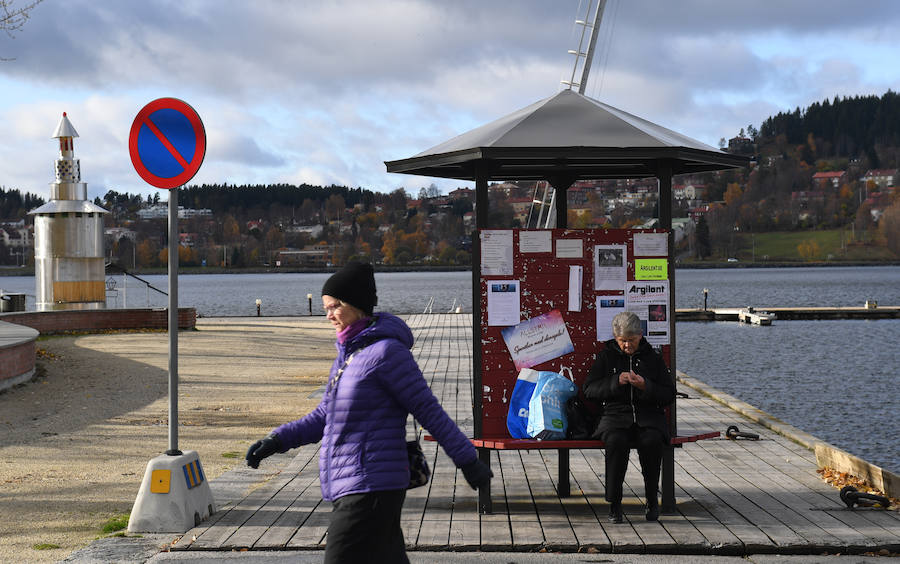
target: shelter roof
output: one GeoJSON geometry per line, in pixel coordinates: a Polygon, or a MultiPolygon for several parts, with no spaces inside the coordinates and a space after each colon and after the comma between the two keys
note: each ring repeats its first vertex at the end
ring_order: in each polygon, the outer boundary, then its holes
{"type": "Polygon", "coordinates": [[[387,171],[428,176],[475,180],[477,176],[506,180],[541,180],[561,176],[577,179],[655,177],[662,162],[672,167],[672,174],[700,172],[746,166],[748,157],[725,153],[701,142],[570,90],[563,91],[439,144],[410,158],[386,162],[387,171]]]}

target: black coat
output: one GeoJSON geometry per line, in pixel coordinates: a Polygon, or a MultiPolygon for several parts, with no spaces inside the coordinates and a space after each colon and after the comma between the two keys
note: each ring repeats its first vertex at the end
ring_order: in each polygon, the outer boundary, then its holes
{"type": "Polygon", "coordinates": [[[661,355],[654,350],[646,340],[642,338],[636,352],[632,356],[623,352],[614,339],[605,342],[605,348],[599,352],[583,386],[584,398],[603,404],[603,414],[593,434],[593,438],[602,438],[606,430],[628,428],[635,423],[640,427],[651,427],[660,430],[668,442],[669,434],[664,408],[673,402],[675,397],[675,386],[668,369],[661,355]],[[618,385],[619,374],[630,370],[643,377],[646,383],[645,389],[641,390],[629,385],[618,385]]]}

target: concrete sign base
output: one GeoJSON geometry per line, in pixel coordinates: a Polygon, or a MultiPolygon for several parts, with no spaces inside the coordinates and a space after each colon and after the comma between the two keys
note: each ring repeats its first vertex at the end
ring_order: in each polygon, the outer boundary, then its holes
{"type": "Polygon", "coordinates": [[[180,455],[161,455],[151,460],[146,469],[140,489],[129,520],[128,532],[163,533],[161,532],[184,533],[215,512],[215,508],[210,487],[203,471],[196,451],[186,451],[180,455]]]}

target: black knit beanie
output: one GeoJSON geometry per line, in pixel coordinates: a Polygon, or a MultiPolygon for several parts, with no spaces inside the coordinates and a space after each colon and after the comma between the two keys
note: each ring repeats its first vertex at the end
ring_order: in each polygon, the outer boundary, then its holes
{"type": "Polygon", "coordinates": [[[347,303],[361,310],[367,315],[372,315],[374,307],[377,303],[376,287],[374,276],[374,270],[371,264],[356,262],[349,262],[344,267],[328,278],[322,289],[322,296],[327,295],[347,303]]]}

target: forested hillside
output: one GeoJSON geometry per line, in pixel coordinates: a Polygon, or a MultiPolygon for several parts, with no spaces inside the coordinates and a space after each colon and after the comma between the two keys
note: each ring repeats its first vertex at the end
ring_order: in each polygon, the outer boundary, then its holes
{"type": "MultiPolygon", "coordinates": [[[[691,196],[678,195],[673,207],[674,217],[689,217],[701,223],[687,235],[679,252],[682,260],[766,260],[770,253],[783,260],[895,260],[900,258],[900,201],[893,186],[900,167],[900,96],[890,90],[882,96],[859,96],[827,100],[769,117],[757,127],[751,124],[720,145],[750,158],[749,168],[674,178],[674,185],[691,188],[691,196]],[[764,242],[763,233],[810,233],[809,237],[781,237],[797,244],[772,246],[776,251],[756,252],[756,241],[764,242]]],[[[316,252],[322,261],[339,264],[353,257],[393,264],[467,265],[473,204],[471,190],[457,190],[449,198],[432,185],[411,193],[398,189],[386,194],[361,187],[274,184],[264,185],[189,185],[179,191],[179,205],[193,211],[181,224],[183,265],[247,267],[279,262],[282,251],[316,252]]],[[[159,190],[147,197],[110,190],[94,202],[111,212],[104,220],[112,232],[106,246],[111,259],[137,269],[166,265],[167,234],[159,190]]],[[[568,194],[569,226],[619,228],[640,225],[657,214],[655,182],[611,180],[592,183],[568,194]]],[[[533,184],[497,184],[490,188],[490,228],[521,227],[533,195],[533,184]]],[[[0,220],[9,224],[8,233],[14,235],[28,211],[44,203],[44,199],[17,189],[0,188],[0,220]]],[[[0,248],[0,263],[15,258],[0,248]]]]}

